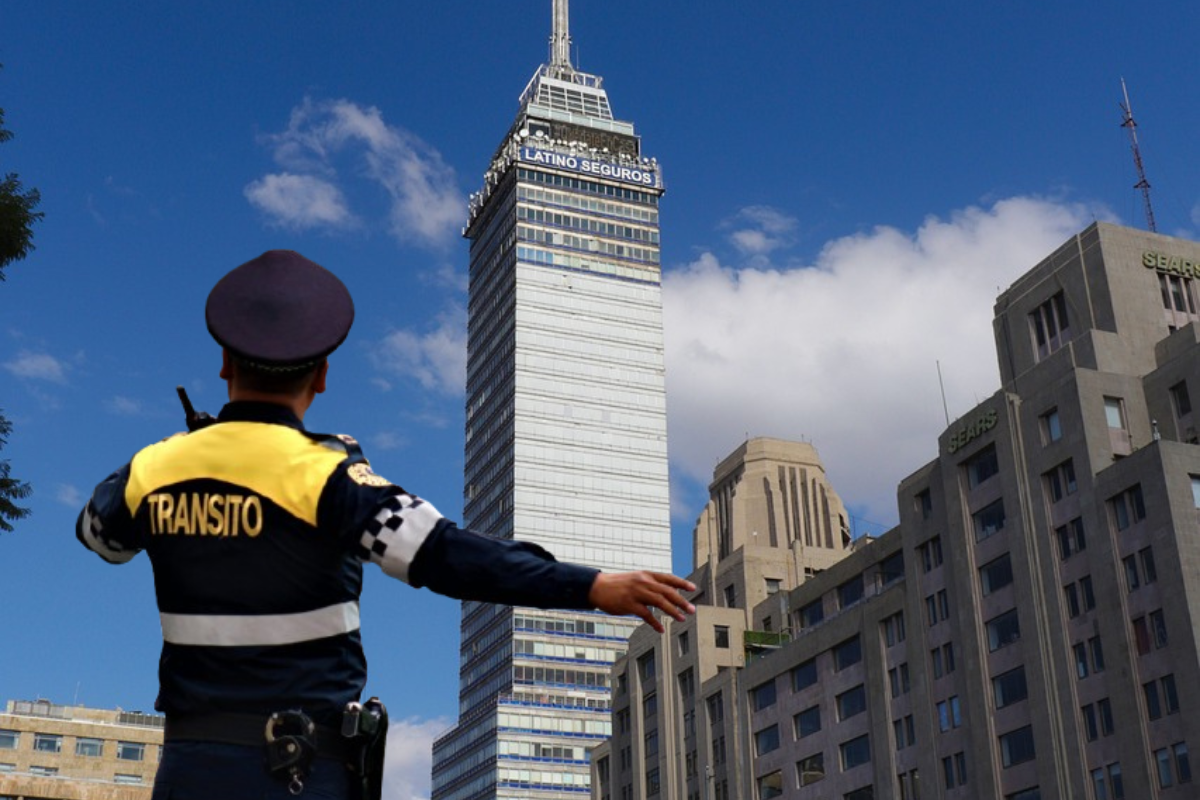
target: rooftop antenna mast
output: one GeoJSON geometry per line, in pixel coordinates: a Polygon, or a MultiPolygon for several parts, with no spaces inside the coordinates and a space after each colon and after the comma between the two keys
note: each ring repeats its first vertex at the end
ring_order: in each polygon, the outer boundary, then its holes
{"type": "Polygon", "coordinates": [[[570,57],[570,49],[571,41],[569,33],[569,0],[553,0],[553,12],[550,61],[551,74],[555,77],[563,77],[573,73],[570,57]]]}
{"type": "Polygon", "coordinates": [[[1150,196],[1150,184],[1146,177],[1136,133],[1137,126],[1132,113],[1126,85],[1122,77],[1121,82],[1124,99],[1124,103],[1120,106],[1123,112],[1122,127],[1128,128],[1138,181],[1133,188],[1141,190],[1148,229],[1152,232],[1157,232],[1150,196]]]}

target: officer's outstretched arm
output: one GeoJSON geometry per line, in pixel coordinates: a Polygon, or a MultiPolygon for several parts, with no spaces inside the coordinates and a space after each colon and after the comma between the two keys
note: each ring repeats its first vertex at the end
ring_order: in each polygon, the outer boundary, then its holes
{"type": "Polygon", "coordinates": [[[695,591],[696,587],[692,583],[670,574],[641,571],[620,573],[598,573],[587,596],[590,603],[598,609],[614,615],[634,615],[639,617],[661,634],[665,629],[653,613],[655,608],[681,622],[685,619],[685,614],[694,613],[695,607],[681,595],[680,591],[695,591]]]}

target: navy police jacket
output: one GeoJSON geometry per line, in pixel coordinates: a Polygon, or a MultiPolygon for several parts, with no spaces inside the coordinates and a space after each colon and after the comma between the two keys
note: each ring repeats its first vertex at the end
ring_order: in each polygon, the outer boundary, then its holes
{"type": "Polygon", "coordinates": [[[148,446],[98,486],[77,521],[76,538],[108,562],[124,563],[145,549],[153,567],[163,638],[157,708],[169,716],[211,712],[265,713],[295,707],[332,722],[347,702],[358,700],[366,680],[366,663],[360,639],[358,606],[364,561],[376,562],[388,575],[454,598],[547,608],[584,609],[596,570],[559,562],[536,544],[490,538],[457,527],[425,502],[374,473],[351,437],[309,434],[289,408],[267,403],[232,402],[223,409],[216,424],[148,446]]]}

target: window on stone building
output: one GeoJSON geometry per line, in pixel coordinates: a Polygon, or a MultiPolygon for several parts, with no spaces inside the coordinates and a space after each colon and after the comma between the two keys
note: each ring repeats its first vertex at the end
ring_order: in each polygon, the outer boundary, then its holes
{"type": "Polygon", "coordinates": [[[999,736],[998,741],[1001,757],[1002,767],[1007,768],[1034,759],[1036,756],[1032,726],[1025,726],[999,736]]]}
{"type": "Polygon", "coordinates": [[[75,755],[85,757],[101,757],[103,749],[103,740],[98,738],[78,737],[76,740],[75,755]]]}
{"type": "Polygon", "coordinates": [[[981,591],[984,597],[1011,584],[1013,580],[1013,573],[1010,554],[1006,553],[979,568],[981,591]]]}
{"type": "Polygon", "coordinates": [[[1064,293],[1060,291],[1033,311],[1029,316],[1031,332],[1037,360],[1041,360],[1057,350],[1069,339],[1069,321],[1064,293]]]}
{"type": "Polygon", "coordinates": [[[824,752],[805,757],[796,763],[799,786],[803,787],[820,781],[825,777],[824,752]]]}
{"type": "Polygon", "coordinates": [[[840,744],[839,749],[843,772],[868,763],[871,761],[869,735],[863,735],[840,744]]]}
{"type": "Polygon", "coordinates": [[[1040,427],[1044,445],[1057,441],[1062,438],[1062,431],[1060,417],[1057,408],[1054,408],[1044,414],[1040,418],[1040,427]]]}

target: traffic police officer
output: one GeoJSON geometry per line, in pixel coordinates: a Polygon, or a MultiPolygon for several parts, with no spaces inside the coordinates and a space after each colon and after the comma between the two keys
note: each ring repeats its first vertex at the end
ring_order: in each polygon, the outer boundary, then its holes
{"type": "Polygon", "coordinates": [[[490,538],[455,526],[430,504],[374,473],[352,437],[309,433],[302,424],[305,411],[326,386],[327,357],[346,339],[355,314],[350,294],[337,276],[293,251],[270,251],[230,271],[212,290],[206,305],[207,328],[223,349],[221,377],[227,381],[230,401],[216,419],[144,449],[99,485],[78,519],[77,538],[109,563],[124,563],[146,549],[153,567],[163,635],[157,708],[166,715],[165,745],[152,796],[177,800],[250,797],[357,797],[359,777],[352,774],[357,744],[338,735],[347,707],[356,708],[367,677],[357,610],[364,562],[374,562],[388,575],[454,598],[545,608],[582,609],[637,615],[661,631],[652,608],[680,619],[694,608],[679,593],[695,587],[676,576],[645,572],[609,573],[558,561],[533,543],[490,538]]]}

